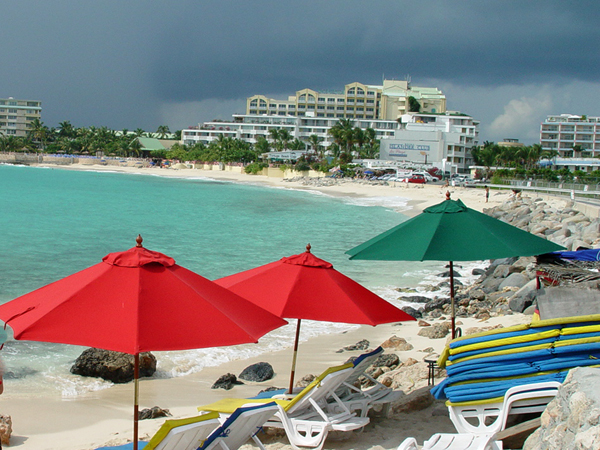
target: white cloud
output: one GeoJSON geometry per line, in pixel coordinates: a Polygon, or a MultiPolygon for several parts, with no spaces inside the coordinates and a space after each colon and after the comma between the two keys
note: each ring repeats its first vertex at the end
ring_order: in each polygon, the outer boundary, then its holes
{"type": "Polygon", "coordinates": [[[494,119],[485,132],[492,136],[502,136],[502,138],[511,138],[517,136],[521,136],[527,140],[539,140],[539,130],[541,121],[548,115],[552,114],[553,106],[553,101],[550,95],[545,93],[541,93],[536,97],[522,97],[518,99],[511,99],[504,107],[504,113],[494,119]]]}

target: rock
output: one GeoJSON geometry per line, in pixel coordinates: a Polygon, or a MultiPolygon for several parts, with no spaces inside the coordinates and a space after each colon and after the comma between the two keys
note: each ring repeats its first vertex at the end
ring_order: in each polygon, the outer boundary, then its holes
{"type": "Polygon", "coordinates": [[[597,368],[580,367],[570,370],[557,395],[547,406],[541,417],[541,425],[524,443],[523,450],[533,450],[550,449],[555,450],[600,449],[600,391],[596,388],[600,383],[600,372],[597,368]]]}
{"type": "Polygon", "coordinates": [[[515,287],[520,288],[527,284],[530,281],[529,278],[521,273],[517,272],[518,273],[513,273],[508,276],[499,286],[499,291],[507,287],[515,287]]]}
{"type": "Polygon", "coordinates": [[[316,376],[312,374],[310,374],[305,376],[298,381],[296,383],[295,387],[299,387],[303,388],[307,386],[315,380],[316,376]]]}
{"type": "Polygon", "coordinates": [[[433,404],[434,400],[429,387],[425,387],[416,390],[394,402],[391,406],[393,413],[405,413],[422,410],[433,404]]]}
{"type": "MultiPolygon", "coordinates": [[[[101,378],[114,383],[126,383],[134,379],[134,356],[128,354],[101,349],[89,348],[84,351],[76,360],[70,371],[74,374],[84,376],[101,378]]],[[[156,358],[149,352],[139,354],[140,365],[139,370],[139,377],[150,377],[156,372],[156,358]]]]}
{"type": "Polygon", "coordinates": [[[2,414],[0,417],[0,441],[2,446],[10,446],[10,440],[12,433],[12,419],[10,415],[6,415],[2,414]]]}
{"type": "Polygon", "coordinates": [[[400,287],[395,289],[397,292],[406,293],[415,293],[418,291],[414,288],[404,288],[400,287]]]}
{"type": "Polygon", "coordinates": [[[527,308],[532,305],[537,295],[537,280],[531,280],[515,293],[509,300],[509,308],[513,311],[522,313],[527,308]]]}
{"type": "Polygon", "coordinates": [[[405,306],[400,309],[416,319],[418,319],[422,317],[422,315],[421,311],[415,309],[409,306],[405,306]]]}
{"type": "Polygon", "coordinates": [[[424,307],[422,311],[426,313],[434,310],[443,308],[443,306],[450,303],[450,298],[448,297],[443,297],[439,298],[436,298],[432,300],[430,300],[424,307]]]}
{"type": "Polygon", "coordinates": [[[478,268],[474,268],[471,273],[473,274],[471,275],[476,275],[476,276],[485,274],[485,270],[483,269],[478,268]]]}
{"type": "Polygon", "coordinates": [[[370,348],[370,343],[367,339],[362,339],[355,344],[350,345],[342,348],[338,353],[344,351],[366,350],[370,348]]]}
{"type": "Polygon", "coordinates": [[[486,296],[485,292],[483,290],[479,289],[474,289],[470,291],[469,296],[472,299],[481,300],[485,300],[486,296]]]}
{"type": "Polygon", "coordinates": [[[440,339],[445,337],[449,334],[451,326],[446,323],[441,324],[435,324],[430,327],[421,328],[418,333],[419,336],[427,337],[431,339],[440,339]]]}
{"type": "Polygon", "coordinates": [[[380,345],[382,348],[387,349],[391,348],[397,351],[408,351],[413,349],[414,347],[403,338],[400,338],[394,335],[380,345]]]}
{"type": "Polygon", "coordinates": [[[400,360],[398,356],[392,353],[393,354],[384,354],[379,356],[372,365],[372,367],[388,367],[392,368],[397,366],[400,364],[400,360]]]}
{"type": "MultiPolygon", "coordinates": [[[[449,278],[451,274],[450,270],[437,275],[438,277],[445,278],[449,278]]],[[[454,270],[452,272],[454,278],[459,278],[463,276],[458,272],[454,270]]]]}
{"type": "Polygon", "coordinates": [[[400,300],[411,303],[428,303],[431,299],[431,298],[423,296],[416,295],[414,296],[406,296],[398,297],[398,300],[400,300]]]}
{"type": "Polygon", "coordinates": [[[266,362],[258,362],[260,363],[253,364],[247,367],[242,371],[238,377],[243,380],[253,382],[263,382],[272,379],[274,375],[274,371],[272,366],[266,362]]]}
{"type": "Polygon", "coordinates": [[[158,418],[163,417],[168,417],[172,416],[168,409],[163,409],[157,406],[150,408],[144,409],[138,412],[138,420],[142,420],[158,418]]]}
{"type": "Polygon", "coordinates": [[[511,267],[512,266],[508,265],[502,264],[503,265],[498,265],[494,270],[493,274],[491,275],[495,278],[505,278],[509,275],[509,271],[511,267]]]}
{"type": "Polygon", "coordinates": [[[432,325],[424,320],[419,320],[418,322],[418,326],[421,327],[429,327],[432,325]]]}
{"type": "Polygon", "coordinates": [[[223,389],[228,390],[232,389],[234,385],[240,385],[244,383],[238,381],[235,375],[230,373],[228,373],[218,378],[211,388],[212,389],[223,389]]]}

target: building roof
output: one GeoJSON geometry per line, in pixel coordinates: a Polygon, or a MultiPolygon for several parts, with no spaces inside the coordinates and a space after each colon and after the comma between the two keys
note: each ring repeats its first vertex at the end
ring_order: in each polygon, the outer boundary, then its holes
{"type": "Polygon", "coordinates": [[[161,143],[158,139],[152,138],[138,137],[138,140],[142,146],[142,150],[152,151],[159,150],[166,150],[166,149],[161,143]]]}

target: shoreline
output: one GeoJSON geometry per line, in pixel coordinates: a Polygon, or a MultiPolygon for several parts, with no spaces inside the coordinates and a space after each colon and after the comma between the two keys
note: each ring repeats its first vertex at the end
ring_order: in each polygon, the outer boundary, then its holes
{"type": "MultiPolygon", "coordinates": [[[[86,450],[105,445],[118,445],[132,440],[133,384],[116,385],[104,390],[91,392],[76,398],[21,396],[11,395],[9,379],[2,398],[2,413],[13,416],[13,432],[10,448],[23,449],[86,450]]],[[[291,348],[202,369],[199,373],[168,379],[142,379],[140,383],[140,409],[156,406],[170,410],[174,418],[189,417],[197,414],[196,407],[226,397],[248,397],[270,386],[287,387],[291,362],[291,348]],[[276,374],[273,380],[262,383],[247,383],[227,391],[210,389],[213,382],[224,373],[238,374],[248,365],[265,360],[273,365],[276,374]]],[[[213,180],[319,192],[334,197],[384,198],[380,205],[385,207],[385,197],[396,197],[407,199],[407,209],[398,211],[409,216],[416,215],[426,207],[444,201],[446,189],[439,185],[417,187],[368,185],[357,182],[346,182],[330,186],[308,186],[299,181],[290,181],[258,175],[249,175],[231,172],[193,169],[169,169],[92,166],[88,165],[60,166],[48,164],[39,167],[55,169],[136,174],[181,178],[203,177],[213,180]]],[[[319,374],[328,367],[339,364],[364,351],[336,353],[341,347],[353,344],[362,339],[368,339],[373,349],[394,334],[403,337],[414,346],[414,350],[397,353],[402,361],[410,357],[420,361],[428,354],[422,351],[430,346],[439,354],[446,343],[446,339],[430,339],[417,336],[419,329],[416,321],[400,324],[382,325],[375,327],[362,326],[351,331],[314,337],[300,344],[296,380],[307,374],[319,374]]],[[[418,412],[410,415],[415,426],[391,430],[392,435],[375,437],[374,433],[388,422],[383,419],[374,421],[375,426],[358,435],[353,435],[348,442],[335,442],[334,448],[343,449],[396,448],[406,436],[415,436],[420,444],[434,432],[453,431],[449,418],[418,412]]],[[[489,203],[485,202],[484,189],[462,188],[449,188],[453,199],[460,199],[468,206],[479,211],[501,204],[510,198],[510,191],[493,191],[489,203]]],[[[474,319],[460,319],[466,326],[487,326],[501,323],[505,326],[523,321],[529,321],[529,316],[516,315],[497,317],[484,322],[474,319]]],[[[163,422],[162,418],[140,421],[140,436],[143,440],[153,435],[163,422]]],[[[268,445],[274,450],[291,448],[285,437],[268,445]]],[[[331,449],[333,441],[325,446],[331,449]]]]}
{"type": "Polygon", "coordinates": [[[309,191],[314,191],[337,198],[350,197],[366,198],[371,197],[399,197],[407,200],[407,208],[398,211],[410,217],[417,215],[425,208],[445,200],[447,190],[451,195],[452,200],[461,199],[467,206],[480,212],[485,208],[490,208],[501,204],[511,198],[512,194],[510,190],[491,191],[488,204],[486,203],[484,190],[479,188],[451,187],[445,188],[440,184],[427,184],[423,185],[400,183],[393,183],[389,186],[369,184],[361,180],[351,181],[344,181],[329,186],[311,185],[304,184],[300,181],[261,175],[251,175],[229,171],[223,171],[196,169],[148,168],[78,164],[66,165],[40,164],[30,166],[52,169],[131,174],[186,179],[199,177],[218,181],[309,191]]]}

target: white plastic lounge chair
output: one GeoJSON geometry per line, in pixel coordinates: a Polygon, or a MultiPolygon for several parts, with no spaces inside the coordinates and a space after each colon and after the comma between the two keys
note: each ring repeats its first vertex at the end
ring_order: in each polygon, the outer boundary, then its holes
{"type": "Polygon", "coordinates": [[[382,414],[387,416],[391,402],[395,401],[403,395],[403,391],[396,391],[382,384],[365,372],[377,359],[383,352],[383,348],[379,347],[371,352],[359,356],[353,362],[353,369],[348,377],[336,391],[335,393],[350,411],[358,411],[361,417],[366,417],[368,411],[377,406],[383,405],[382,414]],[[361,376],[368,378],[374,385],[364,390],[355,385],[361,376]]]}
{"type": "MultiPolygon", "coordinates": [[[[421,450],[503,450],[502,441],[493,441],[492,436],[482,435],[477,436],[469,434],[435,434],[428,440],[424,442],[421,450]]],[[[419,450],[415,438],[406,438],[400,445],[397,450],[419,450]]]]}
{"type": "MultiPolygon", "coordinates": [[[[458,432],[457,434],[436,434],[423,444],[422,450],[502,450],[502,441],[494,441],[494,436],[499,432],[505,429],[508,416],[512,414],[520,414],[536,412],[542,412],[550,401],[555,397],[560,386],[560,382],[542,382],[516,386],[507,390],[503,402],[456,405],[448,405],[450,418],[458,432]]],[[[398,448],[398,450],[417,450],[415,438],[407,438],[398,448]]]]}
{"type": "Polygon", "coordinates": [[[230,450],[235,450],[252,438],[257,446],[262,450],[266,450],[262,443],[256,435],[261,430],[264,423],[279,410],[278,406],[273,402],[267,403],[268,404],[238,408],[234,413],[227,417],[223,424],[211,433],[202,444],[198,447],[198,450],[211,450],[215,449],[230,450]]]}
{"type": "Polygon", "coordinates": [[[448,405],[450,418],[459,433],[468,433],[477,435],[498,433],[504,429],[509,415],[514,414],[521,414],[537,412],[543,412],[548,404],[556,395],[561,384],[557,381],[527,384],[513,387],[507,390],[503,402],[474,404],[454,405],[448,405]]]}
{"type": "Polygon", "coordinates": [[[226,399],[198,408],[201,413],[207,411],[231,414],[238,406],[246,406],[275,401],[279,407],[279,411],[264,425],[284,429],[293,448],[305,447],[321,449],[330,430],[349,431],[361,428],[369,423],[369,419],[365,417],[357,417],[355,413],[350,412],[336,395],[335,391],[348,376],[352,368],[351,364],[329,368],[299,393],[290,400],[276,397],[272,399],[226,399]],[[336,411],[332,412],[331,403],[337,403],[336,411]]]}
{"type": "MultiPolygon", "coordinates": [[[[149,442],[138,441],[138,449],[153,450],[196,450],[207,437],[220,425],[218,413],[213,413],[202,416],[198,416],[189,418],[168,420],[162,425],[149,442]]],[[[124,445],[113,447],[102,447],[95,450],[130,450],[134,447],[132,442],[124,445]]]]}

